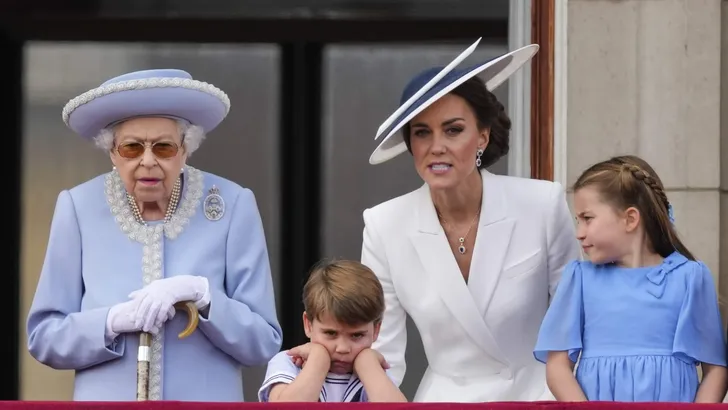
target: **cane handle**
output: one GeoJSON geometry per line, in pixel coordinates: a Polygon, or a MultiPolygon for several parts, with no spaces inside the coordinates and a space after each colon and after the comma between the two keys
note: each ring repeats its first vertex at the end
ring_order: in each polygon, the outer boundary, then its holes
{"type": "Polygon", "coordinates": [[[195,304],[190,301],[185,302],[179,302],[174,305],[175,309],[185,311],[188,318],[187,325],[183,331],[178,334],[178,338],[183,339],[191,335],[196,329],[198,325],[199,321],[199,315],[198,310],[195,304]]]}

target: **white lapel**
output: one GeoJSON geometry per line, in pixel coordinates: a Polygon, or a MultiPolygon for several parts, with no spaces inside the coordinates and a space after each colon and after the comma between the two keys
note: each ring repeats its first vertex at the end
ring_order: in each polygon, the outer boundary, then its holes
{"type": "Polygon", "coordinates": [[[484,317],[499,281],[505,257],[507,253],[515,223],[514,219],[508,217],[506,199],[498,183],[497,177],[487,171],[481,171],[483,186],[483,198],[481,208],[481,217],[474,247],[468,286],[473,296],[481,317],[484,317]]]}
{"type": "Polygon", "coordinates": [[[410,235],[411,240],[419,256],[421,263],[431,278],[436,290],[451,313],[454,319],[458,321],[464,330],[481,349],[495,360],[505,364],[505,358],[498,347],[495,339],[486,325],[477,305],[474,300],[462,276],[443,230],[439,222],[427,185],[419,189],[418,204],[415,211],[416,228],[410,235]]]}

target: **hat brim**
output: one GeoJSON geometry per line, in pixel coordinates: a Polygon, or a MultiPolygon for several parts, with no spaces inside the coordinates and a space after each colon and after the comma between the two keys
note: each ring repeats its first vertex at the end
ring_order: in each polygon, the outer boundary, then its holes
{"type": "Polygon", "coordinates": [[[212,85],[189,79],[148,78],[105,85],[89,91],[69,101],[63,111],[63,120],[71,129],[86,139],[92,139],[103,129],[115,123],[135,117],[158,116],[180,118],[200,127],[207,133],[211,131],[221,123],[229,112],[230,103],[226,94],[212,85]]]}
{"type": "MultiPolygon", "coordinates": [[[[499,57],[478,65],[454,81],[439,89],[433,90],[437,85],[437,80],[429,82],[414,94],[421,99],[426,98],[425,102],[419,103],[411,98],[401,107],[380,127],[380,131],[385,128],[386,134],[370,157],[369,163],[373,165],[385,162],[407,151],[407,148],[402,135],[398,131],[414,117],[442,97],[472,77],[481,74],[488,90],[493,90],[504,82],[534,56],[540,47],[535,44],[531,44],[499,57]],[[387,129],[386,122],[395,124],[387,129]],[[428,92],[432,92],[432,95],[428,97],[428,92]]],[[[464,52],[455,60],[438,74],[437,79],[441,78],[450,71],[471,52],[475,44],[464,52]]]]}

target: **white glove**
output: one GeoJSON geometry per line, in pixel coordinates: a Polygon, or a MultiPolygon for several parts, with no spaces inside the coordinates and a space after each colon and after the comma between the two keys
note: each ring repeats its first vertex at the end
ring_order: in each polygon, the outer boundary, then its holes
{"type": "Polygon", "coordinates": [[[202,309],[208,305],[210,300],[209,285],[207,278],[199,276],[181,275],[155,281],[141,289],[132,292],[129,297],[140,302],[139,307],[136,311],[134,326],[140,326],[146,333],[153,329],[159,329],[165,322],[173,317],[174,313],[170,316],[170,311],[174,312],[174,303],[192,301],[197,305],[198,309],[202,309]]]}
{"type": "MultiPolygon", "coordinates": [[[[136,326],[136,315],[141,301],[137,300],[131,300],[126,302],[120,303],[111,307],[107,316],[105,336],[107,345],[111,344],[119,334],[137,332],[141,330],[141,326],[136,326]]],[[[153,327],[148,330],[150,333],[155,334],[159,332],[159,327],[153,327]]],[[[173,308],[169,313],[173,316],[175,312],[173,308]]]]}

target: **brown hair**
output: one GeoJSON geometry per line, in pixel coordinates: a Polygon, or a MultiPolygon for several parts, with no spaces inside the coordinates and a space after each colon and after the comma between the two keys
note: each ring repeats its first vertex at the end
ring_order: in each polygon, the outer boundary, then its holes
{"type": "MultiPolygon", "coordinates": [[[[511,127],[511,121],[503,105],[492,92],[488,90],[484,82],[480,77],[474,76],[449,92],[464,99],[475,115],[478,127],[481,131],[486,128],[490,129],[488,145],[482,155],[480,169],[486,168],[494,164],[502,157],[509,153],[509,139],[511,127]]],[[[403,138],[410,153],[412,152],[410,143],[411,131],[409,122],[402,127],[403,138]]]]}
{"type": "Polygon", "coordinates": [[[381,321],[385,306],[382,286],[373,272],[366,266],[358,262],[349,260],[343,260],[333,261],[325,260],[316,264],[312,269],[303,290],[303,301],[308,320],[320,319],[324,315],[329,315],[338,322],[350,326],[357,326],[372,322],[376,324],[381,321]]]}
{"type": "Polygon", "coordinates": [[[680,240],[669,216],[670,204],[661,181],[652,167],[644,160],[636,156],[618,156],[596,164],[587,169],[578,179],[572,188],[575,192],[580,189],[589,186],[595,186],[601,194],[603,199],[621,211],[634,206],[640,213],[641,219],[653,251],[665,258],[676,250],[690,260],[695,260],[694,256],[680,240]]]}

